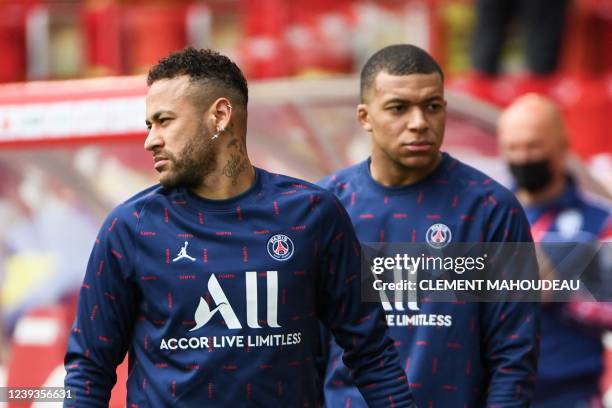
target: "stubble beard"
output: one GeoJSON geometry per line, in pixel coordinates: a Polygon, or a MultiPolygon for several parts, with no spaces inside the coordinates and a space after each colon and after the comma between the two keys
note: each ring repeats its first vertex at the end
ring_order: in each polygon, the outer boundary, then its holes
{"type": "Polygon", "coordinates": [[[191,189],[204,185],[207,177],[214,172],[217,167],[218,150],[215,142],[211,140],[209,132],[207,132],[202,122],[200,121],[195,133],[191,136],[179,154],[175,155],[169,152],[163,152],[172,164],[172,171],[164,177],[160,177],[160,184],[164,187],[169,189],[179,187],[183,187],[191,189]]]}

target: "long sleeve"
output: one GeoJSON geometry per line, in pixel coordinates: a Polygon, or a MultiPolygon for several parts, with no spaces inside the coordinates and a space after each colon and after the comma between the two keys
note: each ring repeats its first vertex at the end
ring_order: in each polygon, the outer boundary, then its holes
{"type": "MultiPolygon", "coordinates": [[[[487,407],[527,407],[534,392],[539,348],[540,305],[535,302],[499,302],[499,303],[482,303],[481,322],[485,361],[490,378],[487,396],[487,407]]],[[[489,242],[532,242],[529,225],[523,211],[514,197],[508,197],[506,202],[498,204],[497,208],[491,213],[489,234],[485,239],[489,242]]],[[[513,269],[513,275],[523,278],[533,277],[537,279],[537,266],[535,256],[527,257],[523,254],[514,259],[504,259],[505,264],[513,269]]]]}
{"type": "Polygon", "coordinates": [[[130,224],[135,225],[138,217],[134,214],[122,215],[120,209],[114,211],[107,219],[100,231],[89,259],[84,280],[80,291],[77,314],[69,339],[65,362],[67,373],[65,380],[65,387],[70,388],[75,397],[65,401],[65,406],[108,406],[111,391],[116,381],[116,368],[122,361],[129,347],[138,305],[138,296],[134,285],[131,281],[132,258],[135,254],[130,224]]]}
{"type": "Polygon", "coordinates": [[[482,304],[483,311],[481,315],[483,328],[482,338],[486,356],[485,360],[490,377],[486,407],[527,407],[534,390],[535,376],[537,371],[538,341],[538,327],[539,315],[537,305],[532,303],[506,302],[504,303],[488,303],[482,304]]]}
{"type": "Polygon", "coordinates": [[[320,203],[329,219],[322,235],[322,247],[324,252],[319,289],[320,306],[319,315],[324,324],[330,330],[339,346],[344,349],[343,361],[351,371],[356,385],[370,407],[412,407],[414,403],[405,374],[399,363],[399,358],[392,341],[387,335],[387,329],[382,308],[379,303],[361,302],[360,249],[349,218],[341,204],[334,198],[320,203]]]}

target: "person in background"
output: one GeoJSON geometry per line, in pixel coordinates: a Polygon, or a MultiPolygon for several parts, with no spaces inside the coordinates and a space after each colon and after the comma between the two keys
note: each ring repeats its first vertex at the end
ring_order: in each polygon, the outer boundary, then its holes
{"type": "Polygon", "coordinates": [[[569,2],[568,0],[477,0],[475,5],[476,9],[476,23],[473,36],[472,51],[472,59],[475,70],[484,75],[493,76],[499,73],[501,55],[513,21],[520,22],[524,31],[524,47],[527,66],[530,73],[537,75],[549,75],[557,68],[569,2]]]}
{"type": "MultiPolygon", "coordinates": [[[[441,151],[445,129],[447,103],[444,96],[444,75],[436,61],[425,51],[413,45],[402,44],[385,47],[370,57],[361,71],[361,101],[356,110],[358,120],[371,140],[371,156],[356,165],[340,170],[317,183],[337,195],[349,214],[361,242],[427,243],[439,247],[460,242],[532,242],[529,225],[518,202],[512,193],[486,175],[441,151]]],[[[500,302],[490,303],[440,302],[383,302],[390,330],[419,407],[527,407],[532,395],[537,364],[539,308],[535,303],[500,302]]],[[[366,403],[360,395],[350,375],[350,371],[341,360],[341,349],[331,341],[325,381],[325,396],[328,406],[366,407],[366,403]]]]}
{"type": "MultiPolygon", "coordinates": [[[[565,166],[568,144],[566,133],[560,112],[551,100],[536,94],[527,94],[514,101],[501,115],[498,126],[498,134],[500,151],[514,179],[517,197],[526,211],[534,239],[537,243],[548,241],[572,243],[600,241],[610,241],[612,237],[612,221],[610,209],[594,203],[582,194],[565,166]]],[[[535,396],[532,406],[536,408],[560,408],[601,407],[599,384],[603,369],[603,355],[602,334],[604,330],[612,328],[612,308],[609,303],[569,301],[545,303],[542,314],[542,327],[541,348],[535,396]]],[[[545,243],[539,251],[539,257],[548,267],[541,268],[542,279],[553,279],[557,277],[594,279],[581,273],[586,271],[587,257],[568,271],[562,265],[552,269],[550,259],[554,244],[547,252],[545,243]]],[[[612,279],[612,270],[595,262],[598,285],[592,285],[591,289],[608,284],[612,279]]]]}
{"type": "Polygon", "coordinates": [[[115,369],[129,351],[129,376],[127,382],[127,405],[144,407],[317,406],[321,400],[322,388],[315,361],[319,350],[319,323],[325,324],[345,351],[344,357],[365,400],[373,407],[413,407],[410,390],[385,324],[381,306],[360,302],[359,248],[349,217],[332,194],[304,181],[266,171],[252,166],[246,147],[248,89],[245,78],[236,64],[217,52],[187,48],[162,59],[148,72],[146,106],[147,137],[144,143],[161,183],[142,191],[114,209],[103,224],[93,249],[80,293],[77,314],[65,355],[65,387],[72,390],[74,398],[65,400],[65,406],[106,406],[116,380],[115,369]]]}

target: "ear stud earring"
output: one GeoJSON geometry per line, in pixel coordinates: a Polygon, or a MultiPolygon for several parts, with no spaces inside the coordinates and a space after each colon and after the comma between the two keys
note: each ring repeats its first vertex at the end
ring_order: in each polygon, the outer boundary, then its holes
{"type": "Polygon", "coordinates": [[[211,138],[211,140],[217,139],[219,137],[220,133],[222,133],[225,129],[223,125],[221,125],[217,127],[217,131],[211,138]]]}

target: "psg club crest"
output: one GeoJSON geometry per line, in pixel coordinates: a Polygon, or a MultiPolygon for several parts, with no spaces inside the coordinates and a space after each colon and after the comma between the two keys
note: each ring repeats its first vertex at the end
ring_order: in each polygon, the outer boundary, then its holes
{"type": "Polygon", "coordinates": [[[268,239],[267,246],[267,250],[270,256],[274,259],[280,261],[285,261],[291,258],[294,252],[294,245],[291,239],[287,236],[283,234],[276,234],[268,239]]]}
{"type": "Polygon", "coordinates": [[[429,227],[426,233],[426,240],[429,245],[434,248],[439,249],[446,247],[450,243],[452,238],[452,234],[450,228],[444,224],[439,223],[433,225],[429,227]]]}

